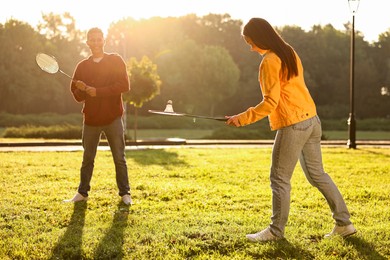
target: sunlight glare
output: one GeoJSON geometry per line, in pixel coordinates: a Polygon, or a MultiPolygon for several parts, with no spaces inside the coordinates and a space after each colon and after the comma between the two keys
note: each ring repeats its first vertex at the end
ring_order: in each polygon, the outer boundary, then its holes
{"type": "MultiPolygon", "coordinates": [[[[76,20],[76,28],[85,31],[92,27],[99,27],[106,33],[111,24],[128,17],[138,20],[154,17],[178,17],[193,14],[200,16],[211,14],[228,14],[234,19],[239,19],[245,23],[252,17],[261,17],[266,19],[275,26],[295,25],[309,31],[314,25],[323,25],[332,24],[337,30],[345,30],[344,24],[350,21],[351,10],[348,3],[357,4],[358,0],[339,0],[317,1],[297,0],[293,1],[287,0],[264,1],[252,0],[171,0],[144,0],[140,1],[122,0],[111,0],[107,2],[103,2],[88,0],[60,0],[56,1],[48,0],[36,0],[32,3],[28,0],[11,0],[0,9],[0,23],[4,23],[10,19],[22,20],[34,26],[42,21],[42,14],[52,13],[56,15],[68,12],[76,20]]],[[[370,41],[377,40],[379,34],[387,31],[390,27],[388,20],[388,11],[384,0],[360,0],[359,9],[356,13],[356,30],[363,32],[366,40],[370,41]]]]}

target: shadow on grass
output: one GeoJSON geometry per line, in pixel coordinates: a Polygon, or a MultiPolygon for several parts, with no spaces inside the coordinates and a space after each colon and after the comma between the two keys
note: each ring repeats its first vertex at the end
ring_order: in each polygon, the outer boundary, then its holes
{"type": "Polygon", "coordinates": [[[352,236],[345,239],[347,243],[352,245],[362,258],[362,259],[366,259],[385,260],[389,258],[383,256],[375,250],[375,246],[367,242],[360,238],[355,236],[352,236]]]}
{"type": "Polygon", "coordinates": [[[158,165],[166,167],[175,166],[183,166],[187,165],[186,161],[178,158],[178,153],[167,150],[161,149],[151,149],[146,152],[132,151],[126,152],[126,153],[128,160],[132,159],[135,162],[141,165],[158,165]]]}
{"type": "Polygon", "coordinates": [[[383,156],[387,158],[390,158],[390,155],[387,154],[378,150],[379,151],[375,151],[367,149],[361,150],[360,148],[360,152],[361,151],[368,154],[372,154],[380,156],[383,156]]]}
{"type": "Polygon", "coordinates": [[[125,203],[119,202],[111,225],[104,236],[100,241],[100,242],[95,250],[93,259],[122,259],[124,255],[123,249],[124,239],[124,231],[129,223],[127,223],[129,212],[129,206],[124,204],[125,203]]]}
{"type": "Polygon", "coordinates": [[[201,242],[197,242],[196,250],[191,248],[185,255],[186,259],[196,258],[200,253],[204,254],[204,252],[210,252],[210,256],[218,251],[218,255],[228,257],[232,254],[233,251],[245,251],[245,254],[253,259],[315,259],[315,257],[308,251],[301,247],[296,246],[284,239],[277,241],[273,241],[257,243],[247,242],[249,241],[240,239],[236,241],[222,240],[224,239],[219,240],[209,237],[205,234],[196,233],[194,234],[186,234],[187,238],[192,239],[197,239],[201,242]]]}
{"type": "Polygon", "coordinates": [[[57,243],[52,252],[52,254],[49,259],[82,259],[82,234],[85,221],[85,214],[87,207],[87,202],[79,202],[74,204],[74,210],[69,223],[66,231],[63,236],[59,238],[57,243]]]}
{"type": "Polygon", "coordinates": [[[267,243],[272,243],[272,247],[267,250],[267,251],[259,253],[253,252],[247,254],[249,254],[256,259],[314,259],[315,257],[308,251],[303,248],[297,246],[292,244],[287,240],[283,239],[278,241],[272,242],[264,242],[267,243]]]}

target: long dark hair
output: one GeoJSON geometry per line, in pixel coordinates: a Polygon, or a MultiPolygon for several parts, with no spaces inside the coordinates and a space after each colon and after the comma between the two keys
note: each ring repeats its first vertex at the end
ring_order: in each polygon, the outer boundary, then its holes
{"type": "Polygon", "coordinates": [[[282,70],[287,80],[295,76],[298,76],[298,72],[297,61],[295,56],[294,49],[287,43],[286,43],[273,27],[265,20],[261,18],[251,18],[248,23],[244,26],[242,34],[245,36],[250,38],[256,46],[264,50],[270,50],[274,52],[281,59],[282,65],[282,70]]]}

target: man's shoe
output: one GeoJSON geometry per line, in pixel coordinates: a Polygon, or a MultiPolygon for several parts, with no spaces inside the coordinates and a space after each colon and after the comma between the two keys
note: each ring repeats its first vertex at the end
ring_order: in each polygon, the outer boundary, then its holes
{"type": "Polygon", "coordinates": [[[122,196],[122,200],[126,205],[130,205],[134,204],[132,202],[131,196],[129,194],[125,194],[127,195],[122,196]]]}
{"type": "Polygon", "coordinates": [[[342,237],[346,237],[354,234],[358,231],[354,228],[353,224],[350,224],[346,226],[338,226],[336,225],[330,233],[325,235],[325,238],[330,238],[330,237],[338,235],[342,237]]]}
{"type": "Polygon", "coordinates": [[[246,235],[247,239],[251,241],[252,242],[261,242],[274,241],[282,239],[282,237],[278,237],[272,234],[269,227],[259,232],[254,234],[250,234],[246,235]]]}
{"type": "Polygon", "coordinates": [[[88,197],[85,197],[79,193],[77,193],[72,199],[64,200],[64,202],[74,202],[87,201],[88,197]]]}

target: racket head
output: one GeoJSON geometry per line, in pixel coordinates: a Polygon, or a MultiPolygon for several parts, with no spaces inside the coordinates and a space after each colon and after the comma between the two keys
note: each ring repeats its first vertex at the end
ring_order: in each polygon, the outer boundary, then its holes
{"type": "Polygon", "coordinates": [[[53,74],[57,73],[59,70],[59,66],[57,61],[55,58],[55,57],[48,55],[44,53],[38,53],[36,56],[36,62],[39,67],[44,71],[48,73],[53,74]]]}
{"type": "Polygon", "coordinates": [[[183,113],[172,112],[168,112],[155,110],[148,110],[149,113],[161,115],[172,116],[180,116],[196,118],[206,119],[210,119],[220,121],[226,121],[227,119],[228,118],[222,117],[215,117],[207,116],[195,115],[183,113]]]}
{"type": "Polygon", "coordinates": [[[155,110],[148,110],[149,114],[150,113],[162,115],[175,116],[185,116],[185,114],[181,113],[172,112],[168,112],[155,110]]]}

